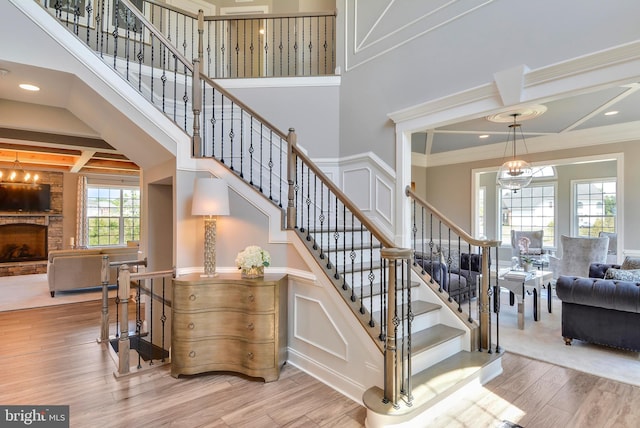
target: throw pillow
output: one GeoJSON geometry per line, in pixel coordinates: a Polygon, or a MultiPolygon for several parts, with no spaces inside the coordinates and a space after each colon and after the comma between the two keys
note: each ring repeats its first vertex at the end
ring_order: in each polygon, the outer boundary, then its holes
{"type": "Polygon", "coordinates": [[[640,258],[634,257],[626,256],[624,261],[621,266],[621,269],[625,270],[636,269],[640,269],[640,258]]]}
{"type": "Polygon", "coordinates": [[[609,279],[623,281],[640,282],[640,269],[628,269],[630,270],[610,268],[605,272],[605,279],[609,279]]]}

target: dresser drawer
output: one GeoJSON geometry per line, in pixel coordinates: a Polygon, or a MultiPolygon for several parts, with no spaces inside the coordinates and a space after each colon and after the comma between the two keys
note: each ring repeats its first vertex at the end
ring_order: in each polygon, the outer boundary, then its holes
{"type": "Polygon", "coordinates": [[[174,311],[173,316],[173,336],[183,339],[194,339],[218,336],[244,338],[248,341],[273,341],[275,337],[275,314],[251,314],[235,311],[216,311],[185,313],[174,311]]]}
{"type": "Polygon", "coordinates": [[[240,340],[228,339],[211,340],[202,340],[190,341],[174,340],[172,350],[172,364],[177,364],[177,368],[206,366],[210,370],[232,370],[236,367],[242,367],[253,370],[276,368],[275,343],[251,343],[240,340]]]}
{"type": "Polygon", "coordinates": [[[200,310],[212,308],[223,309],[235,309],[250,312],[256,311],[261,312],[267,312],[274,311],[275,307],[275,286],[271,285],[258,286],[254,286],[242,284],[225,284],[227,283],[210,286],[192,285],[174,285],[174,308],[178,310],[200,310]]]}

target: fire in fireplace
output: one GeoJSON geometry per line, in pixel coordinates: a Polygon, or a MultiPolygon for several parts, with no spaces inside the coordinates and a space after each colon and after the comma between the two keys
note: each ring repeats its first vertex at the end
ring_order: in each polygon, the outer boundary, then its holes
{"type": "Polygon", "coordinates": [[[46,260],[48,255],[47,234],[47,226],[43,225],[22,223],[0,225],[0,263],[31,261],[46,260]]]}

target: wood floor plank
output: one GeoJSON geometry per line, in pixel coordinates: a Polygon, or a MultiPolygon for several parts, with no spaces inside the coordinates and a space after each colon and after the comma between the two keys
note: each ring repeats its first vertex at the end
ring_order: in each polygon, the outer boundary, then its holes
{"type": "MultiPolygon", "coordinates": [[[[209,373],[192,376],[171,377],[169,364],[126,377],[116,379],[114,361],[106,346],[96,343],[99,330],[101,305],[98,301],[0,313],[0,404],[55,404],[70,405],[72,427],[97,427],[104,428],[130,426],[147,427],[274,428],[287,427],[360,428],[364,426],[366,412],[364,408],[291,365],[284,365],[279,381],[269,383],[229,373],[209,373]]],[[[523,423],[527,428],[572,427],[624,428],[640,426],[640,388],[508,353],[503,354],[503,374],[485,385],[469,391],[452,405],[449,411],[434,421],[429,428],[494,427],[504,420],[523,423]]]]}

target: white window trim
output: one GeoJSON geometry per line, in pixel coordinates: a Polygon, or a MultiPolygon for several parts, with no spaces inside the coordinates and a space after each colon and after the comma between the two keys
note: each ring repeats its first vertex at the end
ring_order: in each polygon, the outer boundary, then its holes
{"type": "Polygon", "coordinates": [[[599,178],[585,179],[576,179],[570,181],[571,191],[571,203],[570,224],[570,228],[572,236],[578,236],[579,231],[579,227],[576,223],[577,214],[576,210],[577,200],[576,201],[577,196],[575,190],[577,184],[584,183],[591,183],[595,181],[606,181],[608,180],[616,182],[616,213],[615,217],[616,231],[617,234],[620,227],[619,218],[619,206],[618,197],[620,193],[618,185],[619,181],[614,177],[597,177],[599,178]]]}

